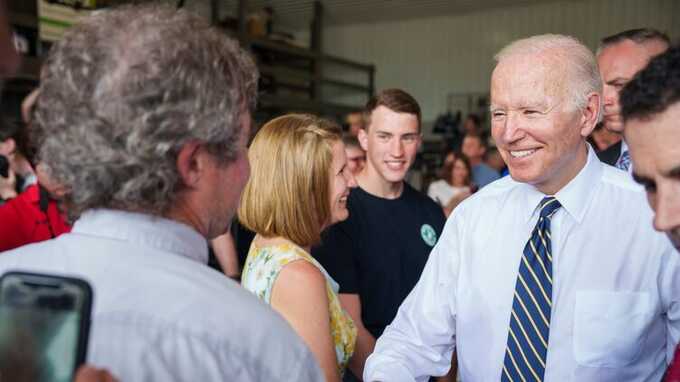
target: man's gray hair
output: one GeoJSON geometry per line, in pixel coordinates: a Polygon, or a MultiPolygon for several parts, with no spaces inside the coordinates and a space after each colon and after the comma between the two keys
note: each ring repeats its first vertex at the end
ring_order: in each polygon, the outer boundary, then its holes
{"type": "Polygon", "coordinates": [[[175,165],[179,151],[187,142],[199,142],[224,165],[236,159],[242,127],[241,118],[255,107],[258,74],[252,59],[235,42],[197,16],[165,6],[126,6],[96,13],[71,29],[50,51],[43,70],[34,127],[39,159],[45,163],[52,178],[69,189],[64,201],[70,217],[75,218],[89,208],[108,208],[164,215],[184,186],[175,165]]]}
{"type": "Polygon", "coordinates": [[[554,34],[545,34],[522,39],[512,42],[495,55],[495,60],[499,63],[508,58],[512,57],[544,54],[549,55],[556,60],[556,70],[563,70],[567,77],[563,79],[563,85],[574,106],[580,109],[587,105],[589,94],[593,93],[602,94],[602,82],[596,60],[592,52],[584,45],[574,37],[554,34]]]}

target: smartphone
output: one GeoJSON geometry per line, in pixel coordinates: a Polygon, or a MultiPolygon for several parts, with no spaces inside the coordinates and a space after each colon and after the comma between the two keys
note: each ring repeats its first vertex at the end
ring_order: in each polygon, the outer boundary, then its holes
{"type": "Polygon", "coordinates": [[[85,362],[87,349],[91,309],[93,295],[91,287],[86,281],[76,278],[42,274],[19,272],[9,272],[0,277],[0,381],[72,382],[77,368],[85,362]]]}

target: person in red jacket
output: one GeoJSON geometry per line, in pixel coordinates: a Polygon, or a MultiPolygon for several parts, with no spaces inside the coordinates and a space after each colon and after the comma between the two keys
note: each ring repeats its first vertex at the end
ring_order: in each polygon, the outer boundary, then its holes
{"type": "Polygon", "coordinates": [[[0,207],[0,252],[19,247],[28,244],[51,239],[70,231],[70,226],[58,208],[57,203],[45,188],[37,184],[33,184],[23,192],[0,207]]]}
{"type": "MultiPolygon", "coordinates": [[[[25,166],[37,177],[38,182],[24,188],[21,193],[6,200],[0,207],[0,252],[16,248],[28,244],[51,239],[70,231],[70,225],[66,222],[65,215],[59,210],[56,199],[63,196],[65,192],[65,188],[51,181],[43,166],[39,164],[35,167],[33,148],[31,144],[29,135],[26,131],[17,133],[23,137],[21,157],[26,162],[25,166]]],[[[23,129],[30,129],[31,117],[39,92],[36,88],[22,101],[21,112],[24,124],[23,129]]],[[[9,177],[4,178],[0,174],[0,189],[14,189],[12,169],[9,169],[9,177]]]]}
{"type": "Polygon", "coordinates": [[[50,179],[42,165],[38,164],[36,168],[38,183],[32,185],[19,195],[0,206],[0,252],[5,251],[25,245],[51,239],[70,231],[71,227],[67,222],[66,215],[60,210],[57,200],[65,194],[66,189],[50,179]]]}

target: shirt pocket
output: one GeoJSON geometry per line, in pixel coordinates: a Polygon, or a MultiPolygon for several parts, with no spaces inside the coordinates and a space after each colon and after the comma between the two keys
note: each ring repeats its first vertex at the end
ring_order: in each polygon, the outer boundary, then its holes
{"type": "Polygon", "coordinates": [[[583,366],[592,367],[622,367],[630,364],[636,360],[640,353],[648,332],[648,327],[652,321],[654,313],[650,294],[643,292],[578,291],[577,290],[574,323],[574,356],[577,363],[583,366]]]}

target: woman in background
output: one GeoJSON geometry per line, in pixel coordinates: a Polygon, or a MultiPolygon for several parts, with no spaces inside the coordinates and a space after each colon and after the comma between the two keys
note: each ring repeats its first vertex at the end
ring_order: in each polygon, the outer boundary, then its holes
{"type": "Polygon", "coordinates": [[[448,217],[458,204],[471,195],[475,188],[471,181],[471,169],[470,162],[464,154],[460,153],[449,152],[446,156],[442,170],[441,179],[430,184],[427,194],[442,206],[445,214],[448,217]]]}
{"type": "Polygon", "coordinates": [[[244,190],[239,211],[239,219],[243,225],[257,234],[251,245],[242,274],[242,285],[270,305],[285,318],[307,344],[317,359],[328,381],[339,381],[353,354],[356,337],[356,329],[349,315],[342,309],[337,296],[338,286],[319,263],[310,256],[310,247],[320,241],[320,234],[323,229],[348,217],[346,205],[350,187],[357,186],[346,165],[346,156],[339,127],[330,122],[310,115],[291,114],[274,119],[263,126],[256,136],[249,150],[249,159],[252,167],[251,176],[244,190]]]}

